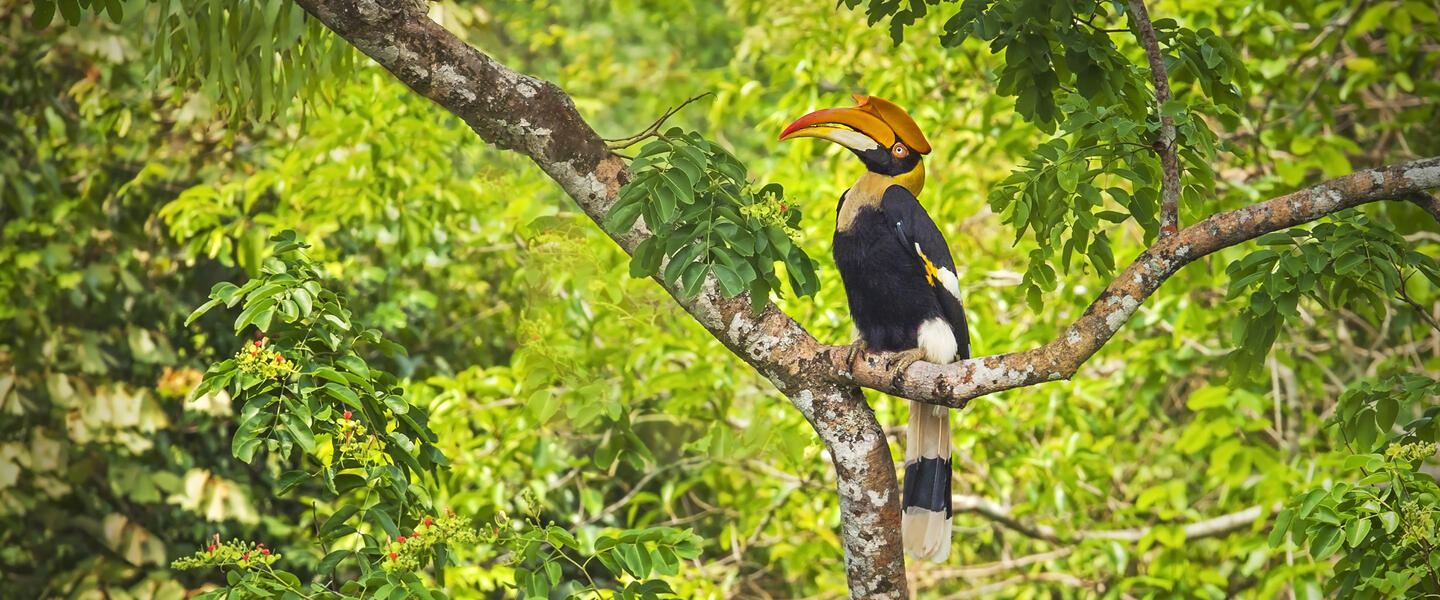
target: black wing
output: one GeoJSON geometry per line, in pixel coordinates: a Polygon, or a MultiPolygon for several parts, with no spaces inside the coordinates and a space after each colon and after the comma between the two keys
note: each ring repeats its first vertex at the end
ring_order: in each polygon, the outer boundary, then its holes
{"type": "Polygon", "coordinates": [[[970,358],[970,346],[967,323],[958,288],[957,271],[946,241],[936,225],[914,195],[902,186],[894,185],[887,189],[882,200],[882,209],[903,244],[925,267],[929,283],[938,300],[944,316],[950,325],[956,339],[959,359],[970,358]]]}

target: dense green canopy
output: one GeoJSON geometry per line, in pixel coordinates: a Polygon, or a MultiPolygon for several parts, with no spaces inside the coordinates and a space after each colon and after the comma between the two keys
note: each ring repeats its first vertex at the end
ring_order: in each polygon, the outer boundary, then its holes
{"type": "MultiPolygon", "coordinates": [[[[465,124],[407,88],[292,4],[242,0],[43,0],[0,3],[0,588],[22,596],[176,598],[244,572],[247,596],[324,587],[358,597],[427,587],[457,597],[511,597],[553,588],[552,597],[667,584],[679,598],[843,597],[846,587],[834,469],[808,422],[760,375],[714,340],[592,222],[528,159],[482,142],[465,124]],[[278,554],[283,577],[208,548],[217,533],[221,552],[278,554]],[[172,569],[181,558],[226,568],[172,569]]],[[[924,201],[956,255],[977,356],[1029,349],[1054,339],[1159,232],[1161,165],[1151,147],[1165,115],[1178,129],[1181,226],[1357,170],[1440,155],[1440,21],[1434,1],[1155,3],[1149,6],[1175,95],[1160,106],[1123,2],[788,2],[679,0],[446,2],[430,4],[430,17],[506,65],[560,85],[602,137],[626,138],[693,96],[710,92],[666,121],[734,155],[747,201],[810,258],[779,262],[774,301],[824,343],[851,341],[844,291],[829,259],[833,204],[862,168],[838,147],[774,141],[789,120],[865,92],[905,105],[932,143],[924,201]]],[[[1317,223],[1219,251],[1174,275],[1072,379],[983,396],[955,415],[955,545],[948,565],[909,564],[918,597],[1300,598],[1440,594],[1433,409],[1440,394],[1440,225],[1416,204],[1389,201],[1340,212],[1317,223]]],[[[902,460],[906,401],[866,392],[902,460]]]]}

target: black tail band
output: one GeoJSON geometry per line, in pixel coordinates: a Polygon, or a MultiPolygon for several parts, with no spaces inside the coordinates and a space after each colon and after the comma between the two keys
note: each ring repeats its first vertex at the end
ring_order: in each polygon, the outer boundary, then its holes
{"type": "Polygon", "coordinates": [[[948,519],[951,515],[951,459],[922,458],[916,462],[906,465],[902,501],[903,508],[916,507],[935,512],[944,512],[948,519]]]}

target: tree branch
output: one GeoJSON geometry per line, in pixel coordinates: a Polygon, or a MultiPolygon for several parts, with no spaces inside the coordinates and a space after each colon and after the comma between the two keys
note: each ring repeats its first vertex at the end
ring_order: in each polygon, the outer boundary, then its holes
{"type": "MultiPolygon", "coordinates": [[[[807,419],[826,446],[836,469],[847,574],[853,598],[907,598],[900,538],[899,490],[887,438],[856,384],[916,400],[959,408],[970,398],[1012,388],[1069,377],[1112,336],[1163,281],[1182,266],[1216,250],[1368,202],[1409,196],[1440,184],[1440,158],[1427,160],[1357,173],[1254,206],[1220,214],[1161,240],[1141,254],[1060,337],[1045,346],[1028,351],[963,361],[945,366],[917,363],[904,373],[891,371],[884,355],[865,354],[852,374],[845,360],[849,348],[823,345],[772,303],[753,315],[747,294],[724,299],[712,275],[695,298],[684,300],[667,288],[678,303],[721,343],[771,381],[807,419]]],[[[598,226],[631,176],[625,164],[580,116],[570,98],[557,85],[518,73],[470,46],[425,16],[422,6],[408,0],[296,0],[300,6],[411,88],[461,118],[488,143],[524,154],[553,179],[598,226]]],[[[628,232],[607,232],[627,254],[651,234],[640,221],[628,232]]]]}
{"type": "MultiPolygon", "coordinates": [[[[462,119],[488,143],[526,155],[553,179],[598,226],[631,176],[625,164],[581,117],[567,94],[553,83],[520,74],[465,43],[424,14],[423,7],[408,0],[296,0],[300,6],[415,91],[462,119]]],[[[788,360],[781,350],[793,342],[814,349],[825,348],[773,304],[754,316],[747,295],[724,299],[711,275],[696,298],[681,301],[675,290],[668,290],[679,304],[724,345],[772,381],[806,417],[825,444],[836,469],[848,581],[853,598],[898,599],[908,597],[900,536],[900,496],[887,438],[856,384],[838,376],[813,353],[808,361],[788,360]]],[[[628,232],[608,233],[627,254],[651,234],[641,221],[628,232]]]]}
{"type": "MultiPolygon", "coordinates": [[[[1070,534],[1061,533],[1049,526],[1023,522],[1010,514],[1008,509],[984,498],[966,495],[952,495],[952,510],[957,513],[970,513],[979,515],[1028,537],[1056,544],[1074,544],[1084,540],[1097,539],[1137,542],[1153,531],[1153,527],[1148,527],[1114,530],[1080,530],[1070,534]]],[[[1263,507],[1256,505],[1243,510],[1184,525],[1182,530],[1185,541],[1224,536],[1250,526],[1264,513],[1263,507]]],[[[1283,504],[1277,503],[1271,508],[1270,513],[1278,511],[1283,504]]]]}
{"type": "Polygon", "coordinates": [[[1176,130],[1172,118],[1163,114],[1164,106],[1172,97],[1163,55],[1156,38],[1152,24],[1143,0],[1128,0],[1129,10],[1140,42],[1146,52],[1156,93],[1157,109],[1160,113],[1160,139],[1155,142],[1154,150],[1160,158],[1162,169],[1162,200],[1160,214],[1160,235],[1162,239],[1176,232],[1178,228],[1178,210],[1180,179],[1176,143],[1176,130]]]}
{"type": "MultiPolygon", "coordinates": [[[[1215,251],[1364,204],[1385,200],[1409,200],[1440,213],[1440,202],[1419,200],[1426,188],[1440,187],[1440,156],[1346,175],[1265,202],[1214,215],[1159,241],[1143,252],[1099,294],[1082,316],[1066,328],[1057,338],[1039,348],[1007,354],[969,359],[945,365],[917,362],[904,373],[892,372],[884,355],[864,354],[851,375],[860,385],[913,400],[963,409],[969,399],[1009,389],[1072,377],[1081,365],[1098,351],[1159,286],[1182,267],[1215,251]]],[[[822,353],[836,371],[846,370],[846,347],[827,347],[822,353]]]]}

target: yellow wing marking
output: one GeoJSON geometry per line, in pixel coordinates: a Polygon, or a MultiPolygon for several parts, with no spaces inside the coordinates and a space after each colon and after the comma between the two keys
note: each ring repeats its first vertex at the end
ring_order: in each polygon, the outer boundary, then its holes
{"type": "Polygon", "coordinates": [[[935,284],[935,279],[938,274],[938,269],[928,258],[921,249],[919,243],[914,244],[917,254],[923,261],[927,278],[927,282],[933,287],[935,284]]]}

